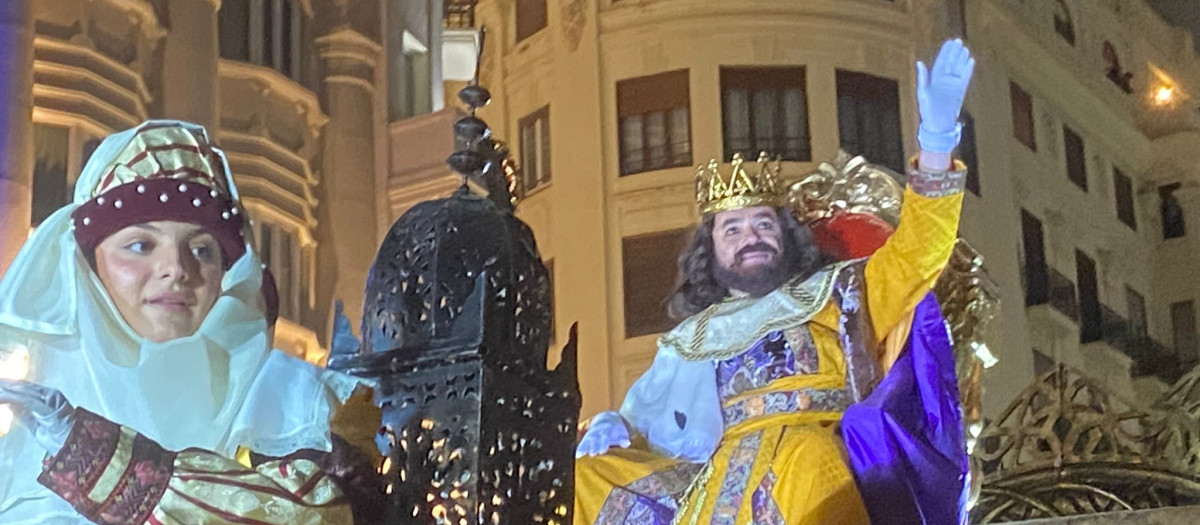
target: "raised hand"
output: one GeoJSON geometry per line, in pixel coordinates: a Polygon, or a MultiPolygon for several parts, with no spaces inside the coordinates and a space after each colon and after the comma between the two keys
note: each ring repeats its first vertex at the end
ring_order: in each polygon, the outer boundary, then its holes
{"type": "Polygon", "coordinates": [[[617,412],[604,412],[594,416],[587,431],[577,447],[576,457],[604,455],[612,447],[627,448],[631,446],[630,436],[625,423],[617,412]]]}
{"type": "Polygon", "coordinates": [[[935,153],[951,153],[960,141],[962,127],[958,120],[975,65],[975,61],[969,50],[959,38],[944,42],[931,70],[927,69],[923,62],[917,61],[917,95],[921,122],[918,134],[918,141],[922,150],[935,153]]]}
{"type": "Polygon", "coordinates": [[[52,455],[57,454],[65,443],[73,426],[74,409],[61,392],[55,389],[24,381],[0,379],[0,404],[11,405],[19,421],[28,428],[38,443],[52,455]]]}

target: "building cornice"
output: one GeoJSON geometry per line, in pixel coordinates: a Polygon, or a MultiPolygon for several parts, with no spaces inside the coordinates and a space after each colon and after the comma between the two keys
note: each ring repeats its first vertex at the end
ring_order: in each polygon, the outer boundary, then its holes
{"type": "Polygon", "coordinates": [[[831,0],[810,0],[802,2],[787,0],[753,0],[749,2],[712,2],[705,0],[664,0],[653,2],[614,3],[600,8],[600,35],[628,30],[670,24],[692,27],[696,20],[709,19],[717,21],[719,26],[732,24],[739,20],[776,21],[783,23],[794,23],[798,20],[809,19],[816,23],[831,24],[841,27],[851,24],[869,28],[875,33],[903,35],[911,39],[912,25],[909,7],[906,2],[831,0]]]}
{"type": "Polygon", "coordinates": [[[382,46],[357,31],[347,28],[341,28],[315,40],[319,54],[323,59],[330,60],[338,59],[355,62],[359,65],[374,68],[382,51],[382,46]]]}
{"type": "Polygon", "coordinates": [[[270,68],[242,62],[222,59],[218,63],[219,77],[259,83],[263,96],[279,96],[295,105],[297,113],[305,116],[310,136],[315,137],[330,119],[321,110],[317,95],[293,80],[270,68]]]}
{"type": "Polygon", "coordinates": [[[383,47],[356,30],[343,27],[315,40],[319,54],[328,67],[324,79],[327,83],[352,85],[370,92],[375,90],[375,72],[383,47]]]}

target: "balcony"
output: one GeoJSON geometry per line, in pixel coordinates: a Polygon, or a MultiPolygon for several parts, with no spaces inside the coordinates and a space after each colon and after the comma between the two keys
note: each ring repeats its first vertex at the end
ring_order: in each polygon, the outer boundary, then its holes
{"type": "Polygon", "coordinates": [[[1039,269],[1025,269],[1026,285],[1026,306],[1030,307],[1047,304],[1074,322],[1078,322],[1079,316],[1079,309],[1074,282],[1053,268],[1044,266],[1039,269]]]}
{"type": "Polygon", "coordinates": [[[1168,385],[1177,381],[1184,371],[1174,350],[1150,338],[1145,332],[1145,328],[1129,322],[1107,306],[1101,305],[1101,324],[1102,340],[1115,349],[1122,352],[1132,360],[1131,375],[1136,378],[1152,375],[1157,377],[1168,385]]]}

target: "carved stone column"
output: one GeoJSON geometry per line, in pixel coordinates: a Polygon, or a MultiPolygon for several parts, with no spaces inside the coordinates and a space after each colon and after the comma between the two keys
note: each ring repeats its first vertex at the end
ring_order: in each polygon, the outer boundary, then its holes
{"type": "Polygon", "coordinates": [[[31,222],[33,158],[34,154],[32,136],[33,32],[31,0],[6,0],[0,3],[0,68],[0,275],[6,270],[27,237],[31,222]]]}
{"type": "Polygon", "coordinates": [[[221,0],[172,0],[170,7],[170,17],[180,23],[171,24],[171,31],[166,34],[163,61],[163,111],[165,117],[190,121],[215,130],[219,123],[217,100],[219,80],[217,67],[219,52],[217,12],[220,6],[221,0]]]}
{"type": "MultiPolygon", "coordinates": [[[[381,46],[355,30],[342,28],[317,39],[318,51],[325,64],[325,97],[329,121],[324,130],[323,171],[320,184],[324,197],[320,203],[321,227],[328,233],[333,245],[321,255],[322,264],[333,273],[332,296],[345,302],[345,311],[355,316],[360,311],[367,272],[377,249],[375,181],[375,77],[381,46]]],[[[357,319],[350,320],[357,326],[357,319]]]]}

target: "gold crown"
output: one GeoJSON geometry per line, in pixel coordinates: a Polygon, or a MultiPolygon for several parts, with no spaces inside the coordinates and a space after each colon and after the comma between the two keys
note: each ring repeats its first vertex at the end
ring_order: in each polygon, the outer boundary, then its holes
{"type": "Polygon", "coordinates": [[[727,179],[718,170],[718,160],[712,159],[707,165],[698,168],[696,176],[696,199],[701,215],[757,206],[781,206],[784,201],[784,192],[779,180],[781,164],[779,160],[771,161],[764,151],[759,157],[757,163],[758,167],[755,173],[747,172],[744,166],[744,160],[740,153],[735,154],[732,161],[732,173],[727,179]]]}

